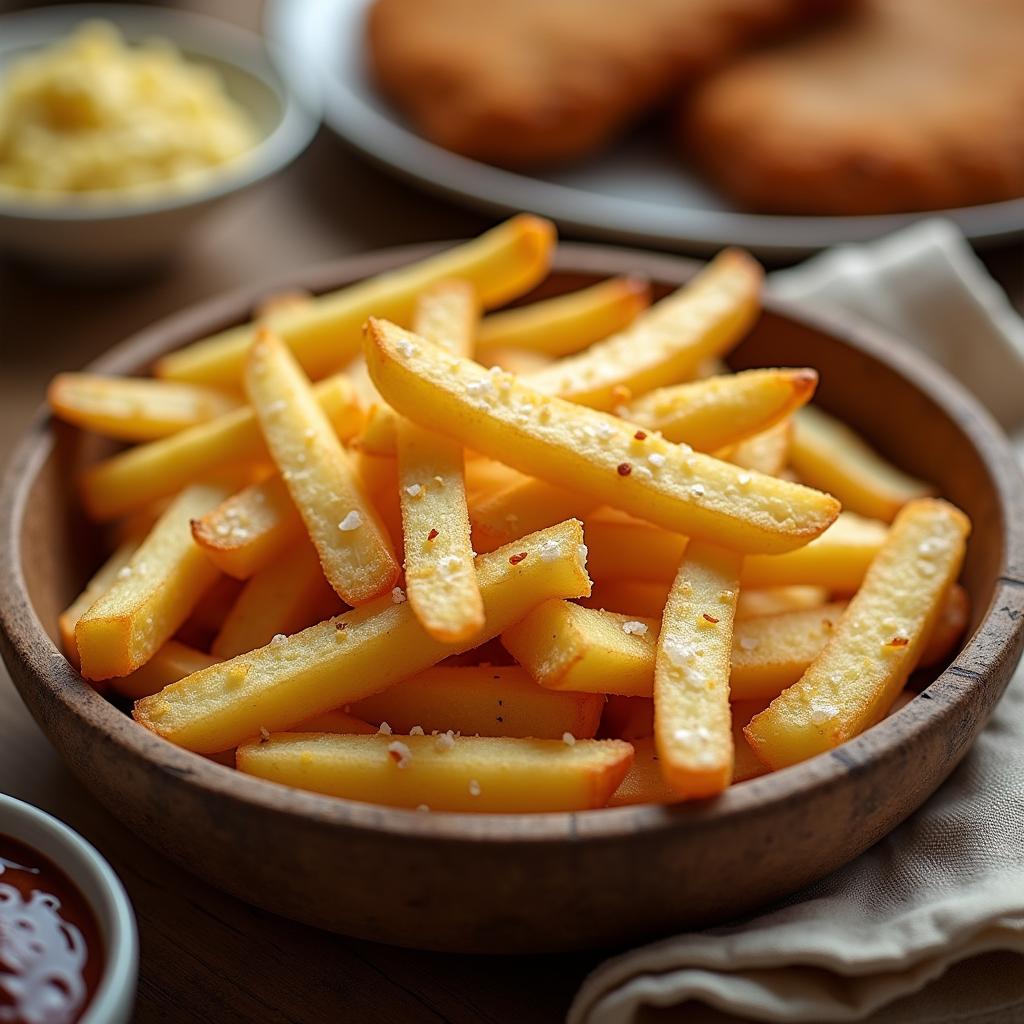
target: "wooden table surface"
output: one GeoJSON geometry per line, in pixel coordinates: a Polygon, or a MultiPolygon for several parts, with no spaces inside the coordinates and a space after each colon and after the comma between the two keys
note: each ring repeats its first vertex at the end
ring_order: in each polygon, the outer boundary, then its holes
{"type": "MultiPolygon", "coordinates": [[[[0,667],[0,790],[44,807],[77,828],[107,856],[126,885],[139,917],[142,959],[136,1021],[264,1024],[438,1022],[519,1022],[531,1024],[560,1020],[585,971],[600,959],[595,955],[535,958],[475,958],[416,953],[331,936],[254,910],[216,891],[165,860],[124,829],[74,781],[21,705],[4,670],[0,667]]],[[[42,398],[48,378],[57,370],[79,367],[133,331],[193,301],[309,263],[389,245],[474,234],[493,222],[416,192],[358,161],[334,138],[324,133],[291,170],[237,201],[185,245],[177,262],[161,277],[127,286],[96,288],[44,280],[0,263],[0,453],[6,452],[42,398]]],[[[1024,307],[1024,247],[1014,246],[985,255],[988,263],[1020,307],[1024,307]]]]}

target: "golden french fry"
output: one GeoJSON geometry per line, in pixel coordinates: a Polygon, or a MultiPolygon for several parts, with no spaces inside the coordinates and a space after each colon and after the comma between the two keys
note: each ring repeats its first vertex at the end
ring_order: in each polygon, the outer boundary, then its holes
{"type": "Polygon", "coordinates": [[[809,367],[788,369],[758,369],[717,376],[659,389],[627,403],[616,410],[622,417],[643,427],[660,431],[667,440],[690,445],[698,451],[711,452],[767,430],[786,418],[808,401],[817,387],[818,373],[809,367]]]}
{"type": "Polygon", "coordinates": [[[765,702],[760,699],[750,701],[735,701],[731,704],[734,759],[732,783],[734,784],[767,774],[771,770],[757,758],[747,742],[743,731],[750,721],[766,707],[765,702]]]}
{"type": "Polygon", "coordinates": [[[60,614],[58,624],[62,644],[66,657],[77,667],[79,663],[78,649],[75,637],[75,629],[82,615],[104,594],[114,585],[122,568],[126,566],[140,545],[140,539],[132,539],[122,542],[106,561],[89,580],[83,590],[65,611],[60,614]]]}
{"type": "Polygon", "coordinates": [[[829,590],[821,585],[794,585],[760,588],[741,588],[737,605],[736,616],[737,620],[780,614],[786,612],[818,608],[827,603],[829,598],[829,590]]]}
{"type": "Polygon", "coordinates": [[[114,583],[80,618],[74,631],[83,675],[94,680],[126,675],[143,665],[178,629],[203,594],[220,575],[193,540],[188,523],[224,498],[223,490],[213,487],[193,484],[172,503],[126,565],[117,572],[114,583]]]}
{"type": "MultiPolygon", "coordinates": [[[[835,521],[821,536],[799,549],[777,555],[748,555],[744,561],[742,580],[744,587],[768,587],[798,584],[828,587],[831,591],[852,592],[859,586],[869,565],[880,549],[888,533],[886,524],[842,511],[835,521]]],[[[672,564],[678,565],[686,546],[685,537],[657,528],[651,524],[611,509],[601,509],[585,517],[585,529],[590,552],[589,567],[593,578],[599,581],[625,579],[649,582],[670,582],[672,564]]]]}
{"type": "Polygon", "coordinates": [[[496,366],[508,372],[518,375],[526,375],[535,373],[551,365],[553,358],[534,351],[514,348],[493,348],[488,350],[480,360],[482,364],[488,367],[496,366]]]}
{"type": "Polygon", "coordinates": [[[800,547],[824,531],[839,513],[838,503],[830,496],[797,485],[752,473],[668,442],[614,416],[532,391],[506,374],[447,354],[418,336],[386,322],[370,319],[368,327],[367,362],[372,378],[390,404],[407,417],[438,430],[517,469],[644,517],[662,526],[746,552],[776,553],[800,547]]]}
{"type": "Polygon", "coordinates": [[[515,813],[583,810],[604,806],[628,770],[634,751],[628,743],[612,740],[580,740],[570,745],[559,740],[519,739],[489,737],[369,736],[282,732],[265,742],[239,747],[236,765],[243,772],[288,785],[335,796],[393,806],[441,811],[515,813]]]}
{"type": "Polygon", "coordinates": [[[211,652],[219,661],[265,646],[276,636],[292,634],[339,611],[339,600],[326,580],[316,551],[308,541],[304,540],[283,554],[281,558],[249,579],[225,618],[211,648],[211,652]]]}
{"type": "Polygon", "coordinates": [[[561,739],[566,732],[577,739],[595,737],[605,699],[597,694],[560,693],[539,686],[519,666],[440,666],[428,670],[351,705],[352,713],[368,721],[385,722],[397,733],[406,733],[418,726],[428,732],[450,730],[468,735],[499,736],[561,739]]]}
{"type": "Polygon", "coordinates": [[[775,699],[766,711],[755,717],[744,732],[759,759],[774,769],[790,765],[831,749],[862,732],[883,717],[920,658],[927,635],[941,612],[944,595],[960,570],[970,524],[962,512],[944,501],[924,498],[911,501],[897,514],[888,538],[870,568],[862,586],[850,602],[826,646],[796,684],[775,699]]]}
{"type": "MultiPolygon", "coordinates": [[[[478,633],[483,624],[483,604],[474,567],[463,463],[464,459],[462,446],[402,417],[397,424],[398,491],[401,515],[406,585],[409,602],[424,629],[438,640],[457,643],[478,633]]],[[[416,330],[424,337],[459,356],[471,353],[479,311],[471,288],[464,282],[443,282],[421,296],[416,313],[416,330]]]]}
{"type": "Polygon", "coordinates": [[[729,456],[729,461],[741,467],[771,476],[778,476],[785,469],[789,455],[793,431],[792,420],[784,419],[767,429],[742,440],[734,446],[729,456]]]}
{"type": "Polygon", "coordinates": [[[246,366],[245,383],[267,445],[318,554],[327,580],[349,605],[360,605],[395,587],[400,571],[383,524],[363,493],[352,462],[314,396],[307,378],[288,350],[275,336],[263,331],[254,342],[246,366]]]}
{"type": "MultiPolygon", "coordinates": [[[[268,454],[253,408],[245,406],[164,438],[126,450],[85,469],[80,482],[82,499],[88,513],[93,519],[106,520],[140,509],[152,501],[175,493],[205,474],[222,468],[268,460],[268,454]]],[[[315,397],[335,430],[343,437],[351,436],[360,427],[362,416],[350,383],[341,375],[317,385],[315,397]]]]}
{"type": "Polygon", "coordinates": [[[47,393],[48,402],[54,415],[85,430],[120,440],[139,442],[161,438],[229,412],[239,405],[237,398],[203,386],[139,378],[113,377],[87,373],[62,373],[54,376],[47,393]]]}
{"type": "Polygon", "coordinates": [[[238,579],[247,579],[266,568],[288,548],[304,536],[304,525],[280,475],[275,474],[265,480],[239,491],[205,515],[192,522],[193,537],[214,564],[224,572],[238,579]]]}
{"type": "Polygon", "coordinates": [[[704,361],[727,352],[746,332],[757,316],[763,271],[749,255],[737,250],[724,250],[687,285],[642,313],[628,329],[532,375],[527,382],[534,391],[560,396],[593,408],[610,409],[621,403],[623,390],[635,396],[691,377],[704,361]]]}
{"type": "Polygon", "coordinates": [[[205,668],[217,663],[218,659],[176,640],[172,639],[164,643],[146,663],[126,676],[114,678],[111,682],[111,688],[122,696],[136,700],[158,692],[168,685],[205,668]]]}
{"type": "Polygon", "coordinates": [[[499,490],[487,492],[471,504],[469,511],[474,543],[478,551],[488,551],[538,529],[543,529],[566,518],[583,516],[595,507],[597,502],[578,493],[535,478],[524,478],[499,490]]]}
{"type": "Polygon", "coordinates": [[[919,663],[919,667],[930,667],[945,662],[954,650],[968,623],[970,612],[970,599],[965,589],[959,584],[954,583],[949,589],[945,597],[938,617],[926,639],[919,663]]]}
{"type": "Polygon", "coordinates": [[[565,356],[579,351],[627,327],[650,302],[650,287],[646,281],[632,277],[619,277],[573,292],[490,315],[481,322],[476,348],[484,362],[496,349],[510,348],[550,356],[565,356]]]}
{"type": "Polygon", "coordinates": [[[693,542],[688,547],[666,602],[658,639],[654,677],[655,740],[663,776],[685,799],[712,796],[728,786],[732,778],[734,756],[729,701],[729,683],[734,621],[742,556],[717,546],[693,542]]]}
{"type": "Polygon", "coordinates": [[[582,596],[589,592],[580,523],[570,521],[477,559],[477,571],[485,608],[485,627],[475,639],[461,644],[444,644],[427,635],[400,594],[385,597],[281,641],[196,674],[135,705],[135,719],[171,742],[199,752],[215,752],[233,747],[265,728],[272,730],[288,729],[305,719],[378,692],[450,655],[473,647],[508,628],[539,603],[550,598],[582,596]],[[557,556],[549,560],[546,553],[557,549],[557,556]]]}
{"type": "MultiPolygon", "coordinates": [[[[495,308],[527,292],[546,274],[555,242],[555,232],[550,222],[528,215],[519,215],[474,240],[409,266],[403,267],[314,299],[309,306],[273,315],[267,324],[280,336],[309,376],[316,379],[342,367],[359,352],[362,326],[370,315],[384,316],[410,324],[418,296],[437,281],[455,278],[465,279],[474,287],[484,308],[495,308]]],[[[158,377],[197,382],[230,389],[240,387],[246,354],[256,334],[255,324],[245,324],[201,340],[159,360],[155,369],[158,377]]]]}
{"type": "Polygon", "coordinates": [[[903,505],[915,498],[935,494],[933,486],[908,475],[891,464],[870,447],[849,427],[813,406],[806,406],[795,416],[790,458],[792,465],[802,480],[833,493],[849,511],[890,522],[903,505]]]}
{"type": "Polygon", "coordinates": [[[296,726],[294,732],[311,733],[324,733],[366,735],[377,735],[380,731],[378,727],[343,711],[335,710],[313,716],[296,726]]]}

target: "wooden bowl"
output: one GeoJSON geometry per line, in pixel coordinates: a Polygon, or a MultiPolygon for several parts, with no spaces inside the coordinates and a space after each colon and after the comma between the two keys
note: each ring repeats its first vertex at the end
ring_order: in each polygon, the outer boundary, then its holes
{"type": "MultiPolygon", "coordinates": [[[[985,412],[951,378],[907,348],[862,327],[771,303],[758,325],[733,355],[734,366],[812,365],[821,372],[820,400],[907,469],[937,483],[975,522],[962,579],[974,607],[968,640],[959,655],[905,708],[834,752],[733,788],[716,800],[674,807],[639,806],[571,814],[487,816],[409,812],[299,792],[241,774],[169,744],[141,727],[83,683],[55,643],[57,616],[102,557],[100,534],[79,513],[72,483],[76,469],[105,449],[99,442],[52,423],[43,411],[16,452],[0,492],[0,612],[4,657],[25,703],[69,766],[104,805],[162,853],[236,896],[283,915],[350,935],[420,948],[481,952],[531,952],[620,943],[728,919],[779,898],[845,864],[892,829],[929,796],[964,756],[1008,682],[1024,641],[1024,483],[1003,437],[985,412]]],[[[140,333],[95,363],[92,369],[121,373],[143,370],[160,354],[246,318],[258,296],[252,289],[193,308],[140,333]]],[[[541,294],[561,292],[619,272],[646,273],[664,293],[689,278],[695,264],[675,258],[600,247],[565,245],[541,294]]],[[[277,285],[323,291],[405,263],[437,248],[416,247],[351,259],[295,275],[277,285]]]]}

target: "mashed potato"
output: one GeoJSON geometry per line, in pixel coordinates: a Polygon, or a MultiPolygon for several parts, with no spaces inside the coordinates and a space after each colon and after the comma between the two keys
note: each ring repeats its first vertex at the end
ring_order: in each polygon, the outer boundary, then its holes
{"type": "Polygon", "coordinates": [[[247,152],[259,138],[250,116],[227,95],[220,79],[212,70],[186,61],[172,45],[159,39],[129,48],[113,24],[89,21],[51,48],[16,61],[0,81],[0,189],[45,195],[88,194],[106,190],[178,189],[247,152]]]}

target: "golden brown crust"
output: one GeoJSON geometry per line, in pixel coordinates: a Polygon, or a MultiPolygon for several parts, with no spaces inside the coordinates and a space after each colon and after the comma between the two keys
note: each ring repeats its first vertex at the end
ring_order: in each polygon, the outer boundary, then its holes
{"type": "Polygon", "coordinates": [[[1024,195],[1024,4],[1019,0],[867,0],[860,12],[820,34],[745,58],[705,79],[682,105],[679,128],[682,139],[712,180],[740,204],[753,209],[780,213],[840,215],[917,211],[980,204],[1024,195]]]}
{"type": "Polygon", "coordinates": [[[520,167],[574,159],[603,146],[634,118],[669,97],[674,89],[751,42],[857,0],[429,0],[376,0],[368,15],[368,43],[372,69],[378,85],[409,118],[418,132],[448,149],[495,164],[520,167]]]}

